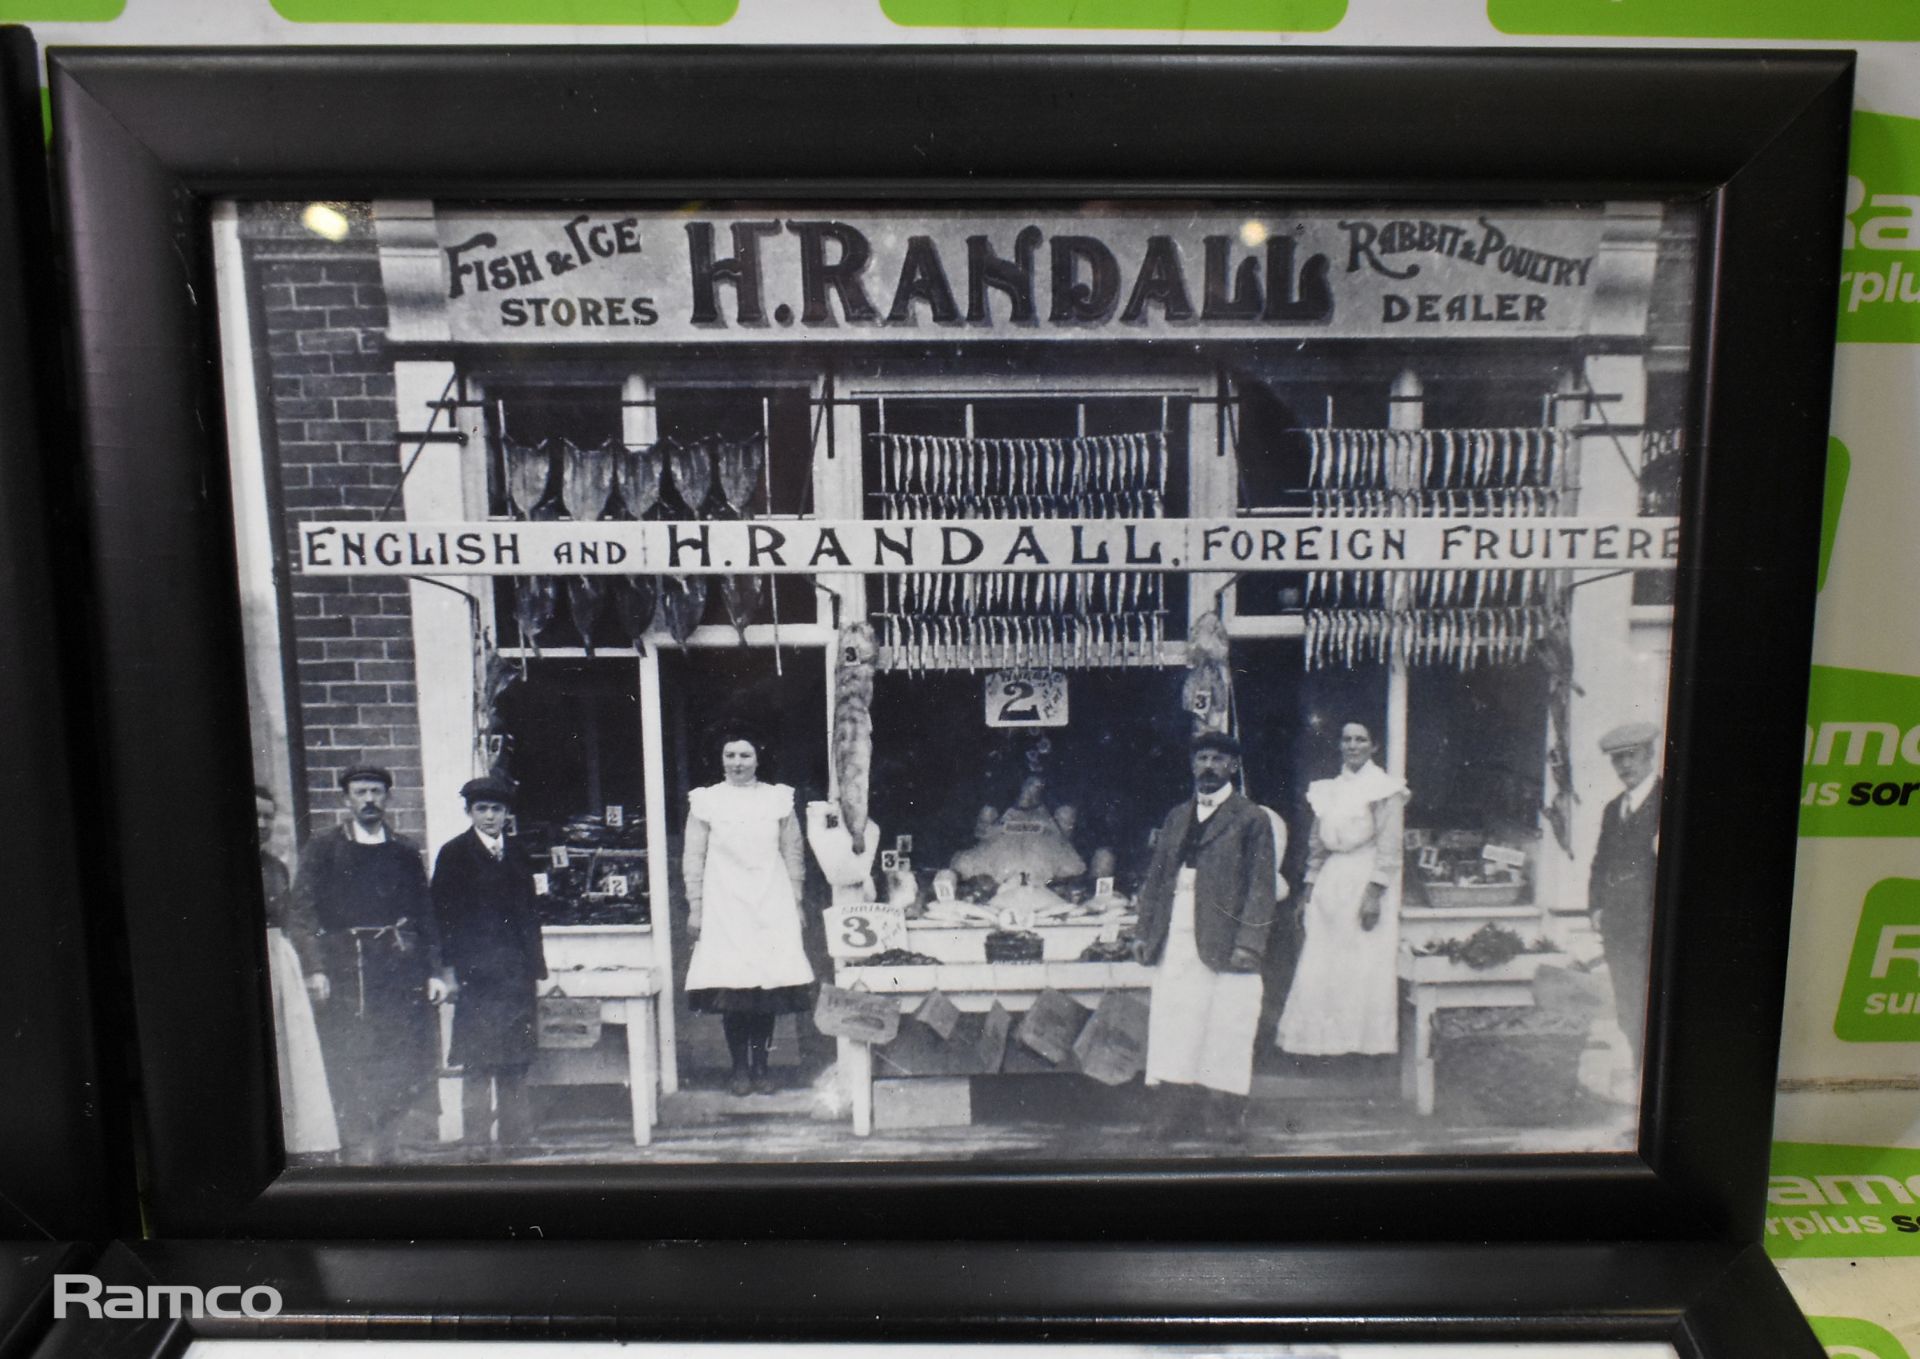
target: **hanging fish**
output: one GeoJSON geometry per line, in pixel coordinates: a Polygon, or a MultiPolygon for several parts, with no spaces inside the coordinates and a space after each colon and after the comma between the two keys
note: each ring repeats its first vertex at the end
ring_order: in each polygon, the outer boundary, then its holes
{"type": "Polygon", "coordinates": [[[659,501],[666,457],[658,445],[642,448],[622,445],[614,451],[613,458],[620,498],[630,516],[637,519],[645,516],[659,501]]]}
{"type": "Polygon", "coordinates": [[[705,576],[661,577],[658,609],[669,633],[677,643],[684,644],[698,626],[705,611],[708,588],[705,576]]]}
{"type": "Polygon", "coordinates": [[[644,637],[653,620],[659,596],[658,584],[655,578],[646,576],[614,578],[608,590],[623,634],[639,652],[645,652],[644,637]]]}
{"type": "Polygon", "coordinates": [[[574,576],[566,579],[569,617],[580,636],[587,657],[593,655],[593,630],[605,600],[606,590],[599,576],[574,576]]]}
{"type": "Polygon", "coordinates": [[[723,442],[718,449],[716,460],[719,481],[723,497],[736,514],[745,515],[755,493],[763,463],[762,436],[756,435],[749,439],[723,442]]]}
{"type": "Polygon", "coordinates": [[[676,492],[685,507],[697,516],[705,503],[711,487],[711,462],[706,444],[702,442],[693,444],[672,444],[668,455],[676,492]]]}
{"type": "Polygon", "coordinates": [[[562,439],[562,500],[569,517],[578,521],[598,520],[606,510],[614,480],[614,457],[611,441],[592,448],[581,448],[568,439],[562,439]]]}
{"type": "Polygon", "coordinates": [[[553,452],[547,440],[531,446],[510,440],[503,440],[509,500],[509,514],[525,519],[531,519],[534,511],[546,497],[552,474],[553,452]]]}
{"type": "MultiPolygon", "coordinates": [[[[538,638],[552,622],[557,613],[562,589],[561,580],[552,576],[515,577],[514,615],[522,643],[538,654],[538,638]]],[[[550,500],[537,506],[529,516],[536,521],[552,521],[560,518],[560,510],[550,500]]]]}
{"type": "Polygon", "coordinates": [[[734,627],[742,645],[746,644],[744,628],[755,619],[762,601],[761,577],[751,575],[725,575],[720,578],[721,597],[730,622],[734,627]]]}
{"type": "Polygon", "coordinates": [[[539,635],[551,624],[557,612],[560,590],[557,580],[550,577],[517,577],[514,582],[514,616],[522,644],[532,649],[537,656],[539,635]]]}
{"type": "Polygon", "coordinates": [[[856,854],[865,853],[872,756],[872,725],[870,710],[873,693],[876,652],[873,631],[866,621],[853,621],[839,631],[835,672],[832,755],[841,811],[856,854]]]}

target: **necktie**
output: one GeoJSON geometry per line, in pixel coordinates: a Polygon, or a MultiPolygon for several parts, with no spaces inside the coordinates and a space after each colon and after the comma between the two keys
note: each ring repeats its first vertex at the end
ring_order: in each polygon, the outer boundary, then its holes
{"type": "Polygon", "coordinates": [[[1182,839],[1179,852],[1179,861],[1183,867],[1195,867],[1197,862],[1197,852],[1204,827],[1198,813],[1198,805],[1196,804],[1190,824],[1182,839]]]}

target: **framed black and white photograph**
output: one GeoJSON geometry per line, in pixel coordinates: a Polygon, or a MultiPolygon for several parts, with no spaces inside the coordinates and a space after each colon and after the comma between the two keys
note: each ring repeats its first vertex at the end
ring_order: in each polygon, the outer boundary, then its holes
{"type": "Polygon", "coordinates": [[[586,1222],[612,1224],[624,1193],[676,1213],[791,1215],[836,1189],[888,1231],[973,1203],[988,1235],[1047,1201],[1074,1205],[1072,1236],[1237,1194],[1359,1206],[1437,1171],[1464,1200],[1509,1176],[1670,1234],[1723,1220],[1723,1186],[1757,1166],[1774,1039],[1791,862],[1754,831],[1791,818],[1818,498],[1846,58],[747,52],[479,54],[56,54],[55,115],[74,258],[113,788],[160,1215],[174,1224],[413,1221],[354,1186],[413,1184],[426,1235],[601,1185],[586,1222]],[[1448,124],[1409,116],[1428,98],[1466,103],[1448,124]],[[165,789],[194,813],[147,824],[165,789]]]}

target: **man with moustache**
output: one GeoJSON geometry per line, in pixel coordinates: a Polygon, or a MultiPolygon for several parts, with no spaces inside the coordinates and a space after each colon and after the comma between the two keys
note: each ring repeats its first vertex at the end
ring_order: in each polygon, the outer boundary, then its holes
{"type": "Polygon", "coordinates": [[[361,766],[348,770],[339,781],[348,816],[343,824],[314,836],[303,851],[294,885],[293,918],[312,921],[320,975],[310,986],[339,1128],[343,1159],[352,1164],[377,1164],[397,1159],[407,1116],[436,1098],[440,1038],[434,1006],[447,998],[448,985],[439,975],[439,941],[421,854],[387,825],[384,813],[393,778],[384,768],[361,766]]]}
{"type": "Polygon", "coordinates": [[[1207,731],[1193,738],[1190,753],[1195,796],[1172,810],[1157,832],[1152,860],[1137,898],[1136,958],[1156,969],[1151,990],[1146,1080],[1159,1104],[1149,1130],[1164,1139],[1191,1132],[1236,1142],[1246,1138],[1245,1115],[1263,993],[1262,963],[1275,913],[1275,838],[1265,811],[1235,788],[1241,746],[1227,733],[1207,731]]]}

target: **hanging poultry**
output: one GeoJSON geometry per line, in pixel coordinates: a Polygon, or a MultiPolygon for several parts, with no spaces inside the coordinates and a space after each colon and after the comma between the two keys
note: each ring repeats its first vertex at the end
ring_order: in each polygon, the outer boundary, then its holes
{"type": "Polygon", "coordinates": [[[855,853],[865,853],[869,817],[869,800],[872,751],[872,723],[869,709],[873,694],[876,647],[872,627],[865,620],[848,623],[839,633],[834,688],[833,748],[834,774],[842,813],[855,853]]]}

